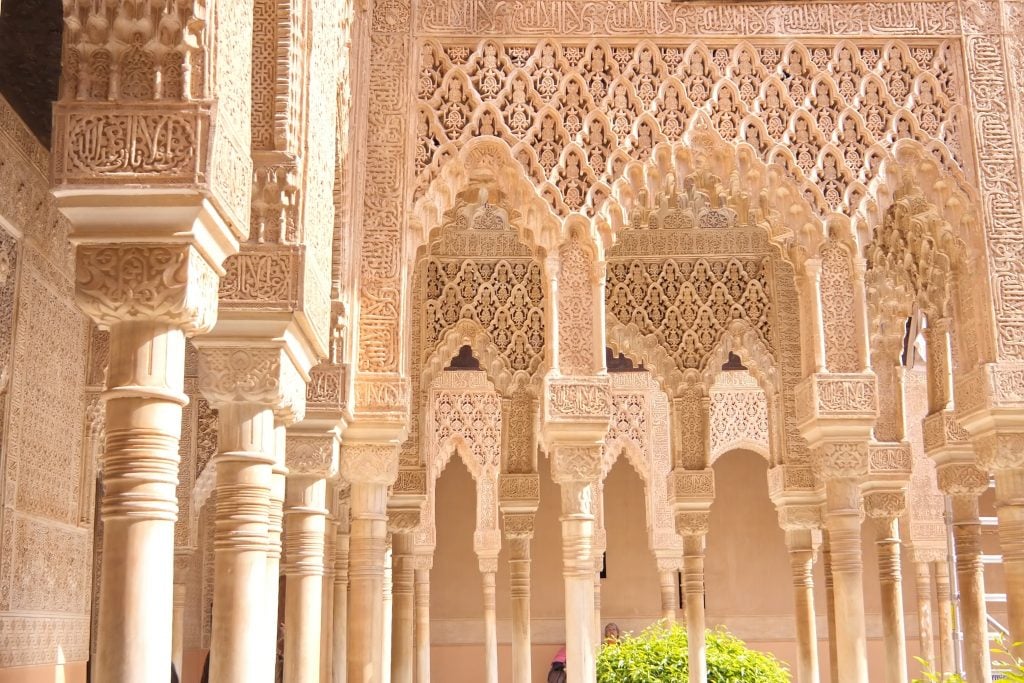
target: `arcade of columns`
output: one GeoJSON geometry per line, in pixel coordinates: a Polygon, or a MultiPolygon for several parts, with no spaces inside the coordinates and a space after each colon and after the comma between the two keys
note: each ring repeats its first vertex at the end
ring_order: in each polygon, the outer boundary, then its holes
{"type": "Polygon", "coordinates": [[[621,453],[644,478],[650,544],[659,565],[666,618],[674,618],[674,575],[682,570],[693,682],[704,680],[703,567],[716,442],[754,448],[770,461],[769,485],[793,564],[800,682],[829,680],[819,669],[811,567],[820,549],[828,570],[833,681],[867,682],[861,525],[867,517],[877,530],[888,681],[907,681],[898,519],[908,517],[917,582],[939,585],[938,629],[922,607],[920,632],[937,667],[952,662],[941,494],[951,497],[968,681],[990,680],[977,498],[995,476],[1011,638],[1024,641],[1024,372],[1017,262],[1021,226],[1022,94],[1008,88],[1008,49],[1020,50],[1019,7],[1003,1],[698,6],[634,0],[613,11],[594,0],[484,7],[467,0],[153,2],[65,0],[64,64],[52,153],[53,194],[71,229],[77,305],[97,326],[91,355],[107,362],[103,385],[92,392],[102,483],[102,544],[93,675],[102,682],[163,680],[172,659],[180,666],[187,621],[201,621],[216,683],[272,680],[278,620],[278,576],[284,575],[284,679],[293,682],[429,681],[429,600],[435,480],[453,454],[462,458],[477,484],[475,548],[483,578],[488,682],[497,683],[496,575],[501,543],[510,547],[514,682],[530,678],[530,543],[539,496],[537,457],[548,457],[561,494],[566,644],[571,682],[595,680],[602,479],[621,453]],[[907,380],[907,323],[924,329],[927,386],[907,380]],[[606,347],[644,371],[608,374],[606,347]],[[722,370],[735,356],[747,370],[740,392],[722,370]],[[776,35],[832,36],[782,41],[776,35]]]}

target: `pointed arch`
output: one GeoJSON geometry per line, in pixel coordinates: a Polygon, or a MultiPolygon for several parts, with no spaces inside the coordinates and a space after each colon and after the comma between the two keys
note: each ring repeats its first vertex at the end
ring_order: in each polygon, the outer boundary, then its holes
{"type": "Polygon", "coordinates": [[[444,214],[455,207],[458,197],[471,193],[477,198],[512,207],[519,217],[511,222],[523,242],[545,252],[557,243],[562,222],[541,197],[519,163],[513,158],[507,143],[495,137],[481,137],[469,141],[443,167],[413,208],[410,218],[410,228],[419,245],[426,241],[431,233],[442,225],[444,214]]]}

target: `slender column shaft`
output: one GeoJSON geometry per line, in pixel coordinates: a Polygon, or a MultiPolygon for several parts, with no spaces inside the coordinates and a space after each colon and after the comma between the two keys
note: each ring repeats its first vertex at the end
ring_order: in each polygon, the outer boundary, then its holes
{"type": "Polygon", "coordinates": [[[907,659],[903,609],[902,578],[900,562],[900,543],[897,517],[875,519],[877,532],[876,539],[880,587],[882,603],[883,635],[885,648],[886,680],[890,683],[907,683],[907,659]]]}
{"type": "Polygon", "coordinates": [[[348,679],[350,683],[380,683],[382,674],[381,658],[374,658],[374,653],[380,651],[379,643],[383,642],[383,591],[387,525],[386,505],[387,484],[353,482],[351,488],[352,516],[349,559],[348,650],[348,679]]]}
{"type": "Polygon", "coordinates": [[[484,571],[482,575],[483,583],[483,595],[485,638],[485,683],[498,683],[498,656],[496,610],[496,573],[492,571],[484,571]]]}
{"type": "Polygon", "coordinates": [[[380,657],[382,672],[381,679],[382,683],[391,683],[392,667],[392,660],[391,656],[393,635],[392,630],[394,613],[393,608],[393,554],[390,549],[386,553],[382,598],[382,637],[377,646],[376,656],[380,657]]]}
{"type": "Polygon", "coordinates": [[[265,641],[261,656],[265,658],[261,681],[265,683],[274,683],[276,677],[279,631],[283,616],[279,603],[279,597],[281,570],[283,519],[283,509],[286,490],[286,481],[287,469],[284,464],[287,430],[283,424],[278,423],[275,428],[275,461],[272,470],[268,520],[268,538],[266,559],[265,596],[266,601],[263,625],[265,641]]]}
{"type": "Polygon", "coordinates": [[[918,603],[918,617],[920,652],[920,658],[925,661],[924,668],[928,671],[934,670],[936,663],[935,654],[934,631],[932,612],[932,588],[930,568],[927,562],[918,561],[914,563],[915,569],[916,590],[918,603]]]}
{"type": "Polygon", "coordinates": [[[321,478],[289,476],[287,482],[284,515],[285,533],[285,561],[284,572],[286,579],[284,677],[285,683],[319,683],[323,573],[324,537],[326,522],[326,481],[321,478]]]}
{"type": "Polygon", "coordinates": [[[939,641],[939,661],[941,672],[946,673],[952,673],[955,669],[954,638],[952,622],[952,603],[948,562],[932,562],[932,571],[935,575],[939,641]]]}
{"type": "Polygon", "coordinates": [[[991,665],[988,644],[984,581],[984,568],[981,557],[980,536],[980,525],[977,496],[972,495],[957,495],[952,497],[954,542],[956,550],[956,567],[964,641],[964,663],[967,681],[991,681],[991,665]]]}
{"type": "Polygon", "coordinates": [[[392,661],[392,683],[413,683],[415,672],[414,656],[415,652],[414,631],[415,627],[414,602],[413,540],[411,533],[395,533],[393,537],[393,611],[392,648],[390,654],[392,661]]]}
{"type": "Polygon", "coordinates": [[[274,434],[274,416],[272,410],[264,405],[244,403],[227,403],[219,407],[219,434],[221,449],[217,456],[217,499],[215,529],[214,597],[210,663],[210,679],[219,683],[248,683],[263,679],[266,665],[263,650],[265,643],[266,562],[269,519],[268,515],[273,462],[274,434]]]}
{"type": "Polygon", "coordinates": [[[595,572],[594,577],[594,621],[593,625],[594,631],[594,642],[600,644],[603,637],[603,632],[601,612],[601,585],[599,573],[595,572]]]}
{"type": "Polygon", "coordinates": [[[819,683],[819,668],[814,593],[813,568],[814,552],[810,530],[786,531],[786,537],[793,579],[798,653],[797,662],[797,680],[801,683],[819,683]]]}
{"type": "Polygon", "coordinates": [[[333,613],[334,621],[333,630],[332,683],[347,683],[347,633],[348,611],[348,571],[349,537],[348,533],[339,533],[337,537],[333,613]]]}
{"type": "Polygon", "coordinates": [[[689,669],[688,683],[707,683],[707,666],[705,634],[704,583],[704,549],[705,539],[704,535],[684,535],[684,552],[683,561],[686,622],[688,637],[689,669]]]}
{"type": "Polygon", "coordinates": [[[997,471],[995,475],[997,500],[998,530],[1003,560],[1003,569],[1007,596],[1008,628],[1010,632],[1009,643],[1024,642],[1024,470],[1019,469],[997,471]]]}
{"type": "Polygon", "coordinates": [[[823,535],[822,552],[826,602],[826,609],[829,655],[829,675],[828,680],[832,683],[838,683],[838,655],[834,588],[832,570],[830,542],[827,530],[823,535]]]}
{"type": "Polygon", "coordinates": [[[100,513],[103,523],[103,564],[100,582],[98,638],[95,671],[97,680],[116,683],[167,679],[172,655],[174,525],[177,513],[178,454],[182,408],[187,399],[183,391],[185,336],[180,329],[156,323],[124,322],[110,327],[110,363],[107,377],[105,450],[103,454],[103,496],[100,513]]]}
{"type": "Polygon", "coordinates": [[[868,683],[867,669],[866,630],[864,606],[859,483],[855,479],[837,478],[828,480],[826,485],[828,509],[825,522],[829,532],[836,622],[837,657],[838,664],[839,683],[868,683]]]}
{"type": "Polygon", "coordinates": [[[431,646],[430,637],[430,568],[415,568],[415,613],[416,625],[415,629],[416,651],[416,683],[430,683],[430,677],[431,646]]]}
{"type": "MultiPolygon", "coordinates": [[[[331,557],[331,563],[333,567],[333,552],[325,552],[325,572],[322,582],[321,590],[322,594],[321,624],[320,665],[320,683],[331,683],[333,662],[334,618],[334,601],[335,597],[333,569],[329,567],[327,558],[331,557]]],[[[334,533],[332,529],[328,528],[327,537],[330,538],[334,533]]],[[[332,526],[329,522],[328,527],[332,526]]]]}
{"type": "Polygon", "coordinates": [[[173,590],[173,621],[172,636],[172,664],[180,679],[182,669],[184,642],[184,619],[187,591],[185,583],[175,583],[173,590]]]}
{"type": "Polygon", "coordinates": [[[510,537],[509,541],[510,555],[510,587],[512,614],[512,683],[531,683],[532,676],[530,605],[530,570],[531,566],[529,537],[510,537]]]}
{"type": "Polygon", "coordinates": [[[670,625],[676,622],[677,596],[676,571],[663,571],[659,573],[659,582],[662,614],[662,618],[670,625]]]}
{"type": "Polygon", "coordinates": [[[594,517],[592,507],[593,483],[586,481],[566,481],[561,483],[563,513],[561,519],[563,551],[563,574],[565,586],[566,653],[568,662],[573,662],[566,670],[568,683],[593,683],[596,677],[594,630],[594,584],[592,543],[594,526],[594,517]]]}

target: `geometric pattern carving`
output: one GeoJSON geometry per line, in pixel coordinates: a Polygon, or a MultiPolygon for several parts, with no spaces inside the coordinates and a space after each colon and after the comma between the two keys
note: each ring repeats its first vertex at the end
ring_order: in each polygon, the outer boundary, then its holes
{"type": "Polygon", "coordinates": [[[749,322],[758,332],[763,342],[771,348],[771,302],[768,296],[768,259],[732,259],[669,260],[658,263],[616,260],[609,264],[606,297],[609,315],[625,325],[633,323],[642,335],[654,335],[681,369],[700,368],[732,320],[740,319],[749,322]]]}
{"type": "Polygon", "coordinates": [[[454,150],[476,135],[494,135],[506,141],[526,173],[558,214],[597,212],[626,161],[646,159],[656,143],[677,140],[696,116],[704,116],[726,141],[748,141],[765,162],[777,160],[790,169],[798,169],[820,189],[814,205],[820,215],[857,206],[876,171],[874,145],[883,150],[900,138],[913,138],[929,147],[948,168],[959,164],[964,117],[956,43],[938,40],[912,45],[899,40],[803,41],[789,44],[663,40],[616,45],[604,40],[556,43],[547,39],[528,44],[487,40],[475,45],[426,43],[422,51],[417,129],[419,189],[425,188],[454,150]]]}
{"type": "Polygon", "coordinates": [[[710,392],[710,462],[714,462],[718,457],[731,450],[740,448],[749,449],[770,459],[767,401],[763,390],[759,387],[755,378],[747,371],[719,372],[710,392]]]}

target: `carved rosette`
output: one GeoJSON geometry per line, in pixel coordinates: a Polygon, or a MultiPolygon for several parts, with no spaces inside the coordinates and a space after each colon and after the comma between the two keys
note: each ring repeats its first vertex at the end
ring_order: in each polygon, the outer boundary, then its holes
{"type": "Polygon", "coordinates": [[[298,435],[288,434],[286,442],[286,453],[285,462],[289,475],[324,479],[333,477],[338,472],[339,446],[337,435],[333,433],[319,435],[298,435]]]}
{"type": "Polygon", "coordinates": [[[852,479],[859,479],[867,475],[869,470],[869,451],[867,443],[839,442],[837,443],[825,443],[815,450],[814,457],[814,464],[817,475],[821,480],[852,479]]]}
{"type": "Polygon", "coordinates": [[[340,454],[340,473],[350,484],[373,484],[392,485],[398,478],[398,448],[394,446],[377,444],[365,444],[343,443],[340,454]]]}
{"type": "Polygon", "coordinates": [[[563,484],[574,482],[594,483],[600,478],[602,463],[602,446],[555,446],[552,451],[552,477],[556,483],[563,484]]]}
{"type": "Polygon", "coordinates": [[[153,321],[180,327],[190,333],[205,333],[211,329],[216,321],[218,275],[197,250],[186,244],[81,244],[76,249],[76,299],[79,307],[99,325],[108,328],[119,322],[140,321],[153,321]]]}
{"type": "Polygon", "coordinates": [[[939,490],[948,495],[955,496],[976,497],[985,492],[989,486],[989,476],[987,472],[973,463],[950,463],[937,466],[937,475],[939,490]]]}
{"type": "Polygon", "coordinates": [[[230,403],[251,403],[287,411],[298,421],[304,412],[305,394],[305,382],[283,349],[275,347],[229,346],[210,345],[204,340],[199,346],[199,370],[200,390],[213,406],[220,406],[230,403]]]}

